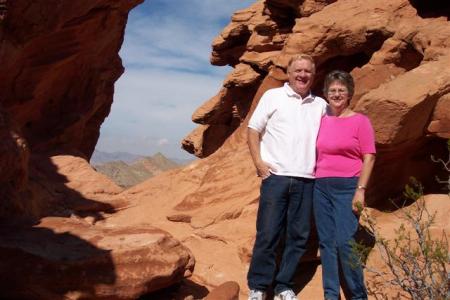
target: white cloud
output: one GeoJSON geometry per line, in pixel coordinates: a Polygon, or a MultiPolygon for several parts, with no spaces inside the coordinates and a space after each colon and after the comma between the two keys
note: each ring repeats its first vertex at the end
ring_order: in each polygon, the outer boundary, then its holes
{"type": "Polygon", "coordinates": [[[150,9],[150,1],[135,18],[130,18],[124,47],[121,53],[126,59],[126,64],[133,64],[146,65],[154,67],[175,68],[182,68],[191,70],[209,68],[209,57],[213,38],[220,33],[221,29],[231,19],[231,13],[238,4],[242,5],[243,1],[232,0],[228,1],[185,1],[181,0],[177,1],[171,0],[163,4],[154,1],[155,9],[160,9],[161,13],[157,14],[150,9]],[[145,14],[145,10],[149,10],[150,14],[145,14]]]}
{"type": "Polygon", "coordinates": [[[191,120],[191,116],[195,109],[218,92],[222,83],[222,78],[201,74],[173,72],[167,71],[163,73],[146,69],[141,70],[131,69],[117,82],[115,95],[111,113],[101,128],[101,137],[98,144],[98,148],[103,151],[124,151],[133,153],[149,155],[158,151],[157,146],[163,146],[170,149],[165,151],[176,157],[187,157],[180,148],[181,140],[197,126],[191,120]],[[167,142],[161,143],[162,138],[167,138],[167,142]]]}
{"type": "Polygon", "coordinates": [[[249,0],[216,0],[212,1],[196,0],[148,0],[133,10],[129,17],[124,44],[120,53],[126,69],[124,74],[115,85],[114,102],[109,116],[101,127],[101,134],[97,147],[101,151],[124,151],[133,153],[150,155],[159,151],[174,157],[186,157],[188,154],[180,149],[180,141],[198,125],[191,122],[191,116],[195,109],[218,92],[229,68],[210,66],[209,61],[212,40],[230,20],[233,12],[254,2],[249,0]]]}
{"type": "Polygon", "coordinates": [[[116,92],[111,115],[117,115],[120,119],[134,121],[142,121],[146,123],[153,121],[173,123],[187,122],[191,122],[191,115],[196,108],[218,92],[222,84],[223,78],[200,74],[165,71],[163,74],[157,71],[146,69],[142,70],[132,69],[116,83],[116,92]]]}
{"type": "Polygon", "coordinates": [[[158,139],[157,145],[160,146],[168,145],[169,144],[169,140],[167,138],[163,138],[159,140],[158,139]]]}

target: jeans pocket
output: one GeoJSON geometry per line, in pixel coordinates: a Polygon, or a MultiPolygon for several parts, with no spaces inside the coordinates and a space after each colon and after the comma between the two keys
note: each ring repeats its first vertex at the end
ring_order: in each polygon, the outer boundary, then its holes
{"type": "Polygon", "coordinates": [[[264,182],[273,177],[273,174],[271,173],[270,172],[269,176],[266,177],[262,179],[262,182],[264,182]]]}

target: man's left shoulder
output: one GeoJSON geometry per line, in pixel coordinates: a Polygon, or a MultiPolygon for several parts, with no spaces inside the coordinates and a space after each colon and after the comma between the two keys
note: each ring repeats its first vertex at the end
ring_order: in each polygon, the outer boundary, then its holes
{"type": "Polygon", "coordinates": [[[328,104],[326,100],[319,96],[312,95],[313,99],[313,103],[322,107],[326,107],[328,104]]]}
{"type": "Polygon", "coordinates": [[[316,101],[322,104],[327,104],[327,101],[321,97],[319,96],[313,95],[311,96],[315,99],[313,100],[316,101]]]}

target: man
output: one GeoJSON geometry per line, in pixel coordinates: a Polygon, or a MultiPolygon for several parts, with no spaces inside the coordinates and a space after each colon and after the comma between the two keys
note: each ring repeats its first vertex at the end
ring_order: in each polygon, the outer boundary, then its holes
{"type": "Polygon", "coordinates": [[[258,176],[262,177],[259,206],[257,217],[257,231],[252,258],[248,274],[249,300],[265,300],[267,288],[273,283],[276,267],[276,249],[282,235],[286,234],[284,251],[274,283],[275,300],[292,300],[297,299],[292,289],[293,285],[292,281],[300,258],[305,252],[310,230],[314,173],[316,154],[315,144],[321,120],[327,105],[324,99],[311,94],[310,89],[314,79],[315,67],[313,60],[309,55],[299,54],[290,59],[287,70],[289,82],[282,87],[268,90],[264,93],[249,122],[248,129],[248,144],[258,176]]]}

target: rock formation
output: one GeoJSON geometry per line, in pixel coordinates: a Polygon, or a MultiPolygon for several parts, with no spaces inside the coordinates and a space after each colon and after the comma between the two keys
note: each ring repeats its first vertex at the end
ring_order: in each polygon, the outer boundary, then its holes
{"type": "Polygon", "coordinates": [[[47,204],[37,210],[46,210],[46,217],[40,218],[39,222],[30,224],[30,220],[15,219],[3,222],[0,237],[0,252],[9,259],[2,260],[0,276],[2,291],[0,295],[7,298],[40,299],[77,299],[81,298],[132,299],[172,285],[191,275],[194,267],[193,253],[167,232],[145,224],[129,227],[125,223],[112,226],[103,223],[113,214],[133,205],[122,193],[122,189],[105,176],[96,172],[84,158],[68,155],[59,155],[50,157],[41,156],[34,164],[33,177],[28,186],[33,192],[36,202],[47,204]],[[49,161],[55,169],[48,169],[49,161]]]}
{"type": "Polygon", "coordinates": [[[232,282],[226,282],[215,289],[209,293],[205,300],[238,300],[239,294],[239,285],[235,282],[230,281],[232,282]]]}
{"type": "MultiPolygon", "coordinates": [[[[450,42],[449,8],[444,4],[421,4],[417,1],[398,0],[384,1],[341,0],[337,1],[284,1],[266,0],[257,2],[247,9],[235,12],[231,22],[213,42],[211,62],[217,65],[230,65],[235,69],[227,76],[219,93],[195,111],[192,118],[199,126],[182,141],[184,149],[204,159],[190,165],[177,173],[165,174],[137,186],[125,194],[140,210],[147,211],[159,204],[159,211],[150,218],[144,218],[137,208],[131,208],[108,219],[112,224],[123,222],[132,215],[134,225],[149,220],[172,233],[192,250],[197,260],[193,280],[215,287],[227,280],[236,280],[245,291],[246,282],[245,278],[254,237],[259,183],[246,146],[246,122],[262,94],[269,88],[280,86],[286,79],[286,65],[292,55],[301,52],[311,54],[316,61],[318,72],[313,90],[320,95],[324,77],[328,71],[339,68],[351,72],[355,79],[357,88],[352,104],[355,110],[365,113],[371,118],[376,131],[377,161],[368,193],[368,204],[375,209],[392,208],[391,199],[395,201],[402,191],[410,176],[414,176],[424,184],[427,192],[443,191],[433,177],[442,171],[439,166],[431,161],[430,156],[446,157],[446,140],[450,133],[448,125],[450,118],[448,109],[450,42]]],[[[313,262],[303,262],[297,283],[302,288],[301,295],[307,299],[315,299],[321,294],[320,267],[313,262]]],[[[443,211],[447,209],[447,202],[441,202],[443,211]]],[[[441,225],[448,232],[448,224],[441,225]]]]}
{"type": "MultiPolygon", "coordinates": [[[[4,168],[12,158],[5,156],[0,157],[1,173],[6,171],[18,173],[29,173],[32,167],[28,162],[28,154],[43,153],[68,153],[76,151],[80,155],[89,158],[93,151],[98,138],[100,125],[108,114],[111,106],[114,89],[114,83],[122,73],[123,69],[118,52],[122,43],[128,11],[143,0],[127,1],[48,1],[44,3],[24,0],[20,1],[4,1],[5,17],[0,26],[0,58],[2,69],[0,77],[1,118],[10,118],[9,122],[2,126],[10,153],[16,153],[16,161],[24,161],[15,165],[16,171],[4,168]]],[[[24,176],[14,176],[12,181],[2,180],[2,186],[14,185],[16,191],[23,191],[25,187],[24,176]]],[[[33,201],[27,197],[28,201],[19,205],[27,211],[33,201]]],[[[8,206],[15,206],[19,203],[9,203],[8,206]]]]}
{"type": "Polygon", "coordinates": [[[76,218],[51,218],[42,220],[39,225],[29,228],[2,226],[0,238],[0,252],[5,258],[0,263],[2,270],[0,277],[2,282],[2,298],[17,299],[135,299],[140,295],[153,292],[179,281],[192,272],[194,261],[189,250],[171,237],[168,233],[149,226],[136,226],[132,228],[106,228],[91,225],[76,218]]]}
{"type": "MultiPolygon", "coordinates": [[[[181,169],[169,171],[125,191],[89,167],[87,162],[97,141],[99,127],[110,110],[114,82],[123,70],[117,53],[122,41],[127,12],[141,0],[49,1],[14,0],[0,2],[0,59],[3,69],[0,78],[0,192],[1,199],[0,215],[5,222],[2,231],[0,251],[13,259],[1,264],[2,291],[11,291],[8,297],[20,295],[20,286],[30,285],[30,292],[42,298],[136,298],[144,293],[168,286],[191,274],[195,256],[197,264],[188,284],[215,288],[227,281],[236,281],[241,287],[240,298],[246,295],[246,275],[254,237],[260,180],[256,175],[246,144],[246,122],[262,94],[269,88],[280,86],[286,79],[286,63],[293,54],[305,51],[316,59],[318,72],[313,90],[319,94],[324,76],[331,69],[339,68],[352,72],[357,88],[352,104],[356,110],[366,113],[375,125],[377,146],[377,161],[368,196],[369,205],[376,209],[389,206],[389,198],[398,195],[411,175],[416,176],[430,192],[440,188],[433,178],[441,169],[429,159],[431,154],[445,156],[445,138],[450,138],[450,70],[450,31],[448,6],[437,1],[432,4],[409,0],[258,0],[250,8],[235,12],[231,22],[213,42],[211,62],[216,65],[231,65],[233,69],[216,95],[194,112],[193,119],[200,126],[182,141],[184,149],[202,158],[181,169]],[[8,271],[24,261],[41,266],[25,277],[15,274],[7,281],[8,271]],[[59,273],[63,280],[59,288],[50,284],[59,273]],[[66,276],[65,269],[79,271],[81,275],[66,276]],[[149,267],[151,263],[159,266],[157,277],[149,267]],[[37,279],[41,271],[57,275],[37,279]],[[137,264],[129,260],[136,252],[139,259],[137,264]],[[81,251],[75,253],[70,245],[81,251]]],[[[315,299],[321,295],[320,270],[313,247],[300,266],[296,283],[304,299],[315,299]]],[[[448,211],[449,202],[440,201],[435,210],[448,211]]],[[[448,225],[441,217],[439,225],[448,232],[448,225]]],[[[238,291],[229,285],[225,292],[231,295],[238,291]]]]}
{"type": "Polygon", "coordinates": [[[234,14],[232,21],[214,41],[211,62],[217,65],[230,65],[236,67],[224,82],[222,90],[193,114],[193,121],[202,124],[182,142],[186,150],[200,157],[208,156],[212,150],[221,146],[237,127],[235,120],[240,119],[243,128],[251,106],[255,106],[261,94],[270,87],[281,85],[286,78],[285,73],[287,62],[293,54],[303,52],[312,55],[316,61],[318,72],[313,90],[320,95],[323,79],[327,72],[337,68],[351,72],[356,82],[356,91],[352,104],[356,110],[365,113],[371,118],[375,128],[378,149],[377,164],[369,193],[369,201],[374,205],[383,205],[383,201],[399,192],[407,181],[409,176],[415,176],[431,190],[435,187],[435,180],[428,175],[439,171],[429,158],[431,153],[442,154],[443,139],[450,136],[450,116],[447,105],[450,91],[448,66],[450,53],[448,49],[450,36],[447,4],[420,5],[413,1],[330,1],[275,1],[268,0],[257,2],[249,8],[234,14]],[[219,124],[222,130],[211,139],[206,138],[219,124]],[[232,90],[241,97],[227,97],[232,90]],[[246,91],[249,86],[253,87],[251,91],[246,91]],[[393,174],[388,178],[385,173],[393,174]]]}
{"type": "Polygon", "coordinates": [[[0,250],[4,258],[0,264],[0,298],[17,299],[77,299],[84,298],[135,299],[144,294],[170,286],[191,275],[194,265],[192,253],[166,232],[149,225],[108,227],[95,224],[115,211],[125,208],[131,204],[120,195],[122,189],[104,176],[94,171],[87,161],[92,153],[98,138],[100,126],[109,112],[114,91],[114,83],[124,70],[118,52],[122,43],[128,12],[143,0],[99,0],[67,1],[1,0],[0,5],[0,110],[0,218],[1,227],[0,250]]]}

